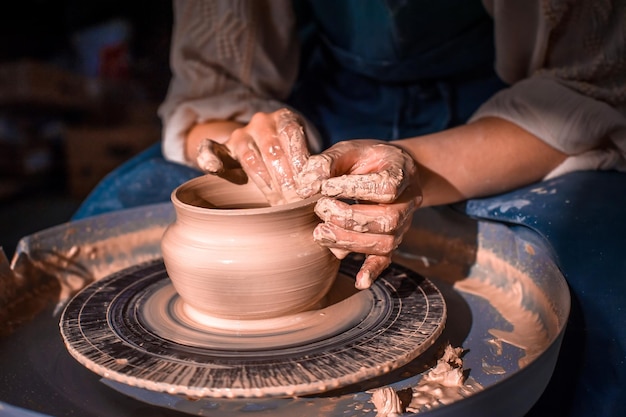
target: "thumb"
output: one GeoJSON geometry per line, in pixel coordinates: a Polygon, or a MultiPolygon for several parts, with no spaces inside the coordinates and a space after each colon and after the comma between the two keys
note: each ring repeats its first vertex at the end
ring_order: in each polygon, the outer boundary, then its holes
{"type": "Polygon", "coordinates": [[[248,179],[239,162],[232,157],[232,153],[226,144],[221,144],[211,139],[206,138],[199,145],[197,152],[196,161],[197,166],[205,173],[217,175],[230,181],[236,184],[245,184],[248,179]]]}
{"type": "Polygon", "coordinates": [[[329,156],[325,154],[318,154],[310,157],[303,166],[302,171],[296,175],[297,194],[302,198],[310,197],[320,192],[323,181],[324,181],[331,177],[332,173],[331,169],[333,164],[333,159],[329,156]]]}
{"type": "Polygon", "coordinates": [[[337,175],[342,175],[350,171],[356,162],[362,158],[362,153],[365,146],[379,141],[359,140],[353,141],[345,141],[339,142],[334,145],[320,154],[310,156],[302,170],[296,177],[296,183],[298,187],[298,195],[303,198],[309,197],[320,192],[322,187],[323,182],[337,175]]]}

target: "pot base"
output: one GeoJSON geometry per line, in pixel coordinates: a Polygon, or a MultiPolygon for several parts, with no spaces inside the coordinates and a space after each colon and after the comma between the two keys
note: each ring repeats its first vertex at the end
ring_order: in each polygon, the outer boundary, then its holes
{"type": "Polygon", "coordinates": [[[367,291],[357,292],[354,288],[354,280],[340,272],[329,295],[312,310],[275,318],[252,320],[234,320],[211,316],[197,310],[183,301],[172,285],[165,280],[158,286],[151,287],[149,296],[142,303],[137,318],[145,328],[165,339],[187,346],[192,346],[207,349],[228,349],[243,352],[273,349],[281,349],[308,344],[343,333],[364,321],[375,307],[375,299],[372,293],[367,291]]]}

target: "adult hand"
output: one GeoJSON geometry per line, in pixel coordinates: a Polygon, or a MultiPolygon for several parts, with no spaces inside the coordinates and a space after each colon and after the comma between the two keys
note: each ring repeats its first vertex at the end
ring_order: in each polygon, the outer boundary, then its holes
{"type": "Polygon", "coordinates": [[[217,174],[237,183],[245,182],[248,178],[254,182],[264,194],[271,205],[283,204],[301,199],[296,192],[295,176],[299,174],[309,155],[302,121],[298,115],[287,109],[282,109],[272,113],[256,113],[247,125],[233,131],[225,143],[221,144],[206,138],[199,146],[197,156],[197,164],[204,172],[217,174]]]}
{"type": "Polygon", "coordinates": [[[404,234],[410,226],[413,213],[422,200],[416,163],[411,156],[399,147],[384,142],[372,140],[349,140],[337,144],[320,154],[309,158],[298,177],[298,193],[304,198],[320,192],[322,196],[315,207],[317,215],[324,221],[314,230],[314,239],[320,244],[329,248],[341,259],[351,252],[364,253],[366,258],[356,277],[356,287],[360,289],[368,288],[391,262],[392,252],[398,247],[404,234]]]}

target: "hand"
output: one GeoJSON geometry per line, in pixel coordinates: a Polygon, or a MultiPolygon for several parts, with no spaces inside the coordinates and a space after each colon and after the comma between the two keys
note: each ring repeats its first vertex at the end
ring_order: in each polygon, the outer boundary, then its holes
{"type": "Polygon", "coordinates": [[[236,183],[246,182],[248,178],[254,182],[264,194],[271,206],[301,200],[296,191],[295,176],[300,173],[305,162],[309,156],[303,125],[298,115],[285,108],[272,113],[256,113],[246,126],[234,130],[224,144],[220,144],[210,139],[205,139],[198,148],[197,157],[197,164],[204,172],[217,174],[236,183]]]}
{"type": "Polygon", "coordinates": [[[368,288],[391,262],[392,252],[398,247],[404,234],[410,226],[413,213],[423,200],[419,183],[417,165],[411,156],[399,147],[384,142],[371,140],[351,140],[339,143],[320,154],[311,156],[307,161],[297,179],[299,195],[304,198],[319,192],[323,195],[317,203],[315,211],[323,221],[314,231],[314,239],[320,244],[327,247],[341,259],[351,252],[366,253],[366,258],[356,277],[356,287],[360,289],[368,288]],[[352,204],[344,200],[358,200],[352,204]]]}

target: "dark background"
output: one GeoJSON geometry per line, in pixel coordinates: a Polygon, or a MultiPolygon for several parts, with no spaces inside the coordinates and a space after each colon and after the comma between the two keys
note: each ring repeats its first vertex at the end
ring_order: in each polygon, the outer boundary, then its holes
{"type": "Polygon", "coordinates": [[[22,0],[0,14],[0,245],[10,259],[20,238],[38,231],[67,221],[92,188],[107,172],[160,139],[160,123],[155,111],[165,95],[170,75],[168,59],[172,20],[172,6],[170,0],[108,0],[90,1],[68,0],[22,0]]]}

